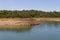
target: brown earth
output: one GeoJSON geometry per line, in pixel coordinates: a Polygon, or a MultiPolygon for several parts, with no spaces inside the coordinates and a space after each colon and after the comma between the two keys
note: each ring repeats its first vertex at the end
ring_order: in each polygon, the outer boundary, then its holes
{"type": "Polygon", "coordinates": [[[38,24],[43,21],[43,22],[46,21],[60,21],[60,18],[0,18],[0,25],[21,25],[19,26],[28,25],[33,25],[38,24]]]}
{"type": "Polygon", "coordinates": [[[0,18],[0,25],[21,25],[19,26],[27,25],[31,25],[35,24],[36,20],[35,22],[35,19],[29,18],[0,18]]]}

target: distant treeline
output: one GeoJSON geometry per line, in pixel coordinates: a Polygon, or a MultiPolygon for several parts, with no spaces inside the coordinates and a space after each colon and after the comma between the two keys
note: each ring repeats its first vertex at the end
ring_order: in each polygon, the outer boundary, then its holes
{"type": "Polygon", "coordinates": [[[52,11],[54,12],[48,12],[36,10],[20,10],[22,11],[16,10],[0,10],[0,18],[41,18],[39,17],[43,18],[41,17],[47,18],[51,18],[60,17],[60,12],[52,11]]]}

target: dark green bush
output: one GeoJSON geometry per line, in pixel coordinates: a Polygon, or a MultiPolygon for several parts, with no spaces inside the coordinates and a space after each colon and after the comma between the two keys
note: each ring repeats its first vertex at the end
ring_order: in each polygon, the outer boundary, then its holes
{"type": "Polygon", "coordinates": [[[49,18],[60,17],[60,12],[52,11],[54,12],[47,12],[36,10],[21,10],[23,11],[16,10],[10,11],[12,10],[0,10],[0,18],[37,18],[44,17],[49,18]]]}

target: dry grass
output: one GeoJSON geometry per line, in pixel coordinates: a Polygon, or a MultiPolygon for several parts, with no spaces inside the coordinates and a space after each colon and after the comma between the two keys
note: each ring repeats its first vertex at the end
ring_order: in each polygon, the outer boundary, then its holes
{"type": "Polygon", "coordinates": [[[33,18],[37,20],[35,21],[60,21],[60,18],[33,18]]]}

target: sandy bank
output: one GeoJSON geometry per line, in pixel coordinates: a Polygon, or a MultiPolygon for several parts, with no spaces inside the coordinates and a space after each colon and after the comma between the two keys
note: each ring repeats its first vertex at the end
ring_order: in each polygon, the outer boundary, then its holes
{"type": "Polygon", "coordinates": [[[22,26],[27,25],[32,25],[36,23],[36,20],[31,18],[0,18],[0,25],[18,25],[22,26]]]}
{"type": "Polygon", "coordinates": [[[19,26],[27,25],[31,25],[38,24],[43,21],[60,21],[60,18],[0,18],[0,25],[21,25],[19,26]]]}

